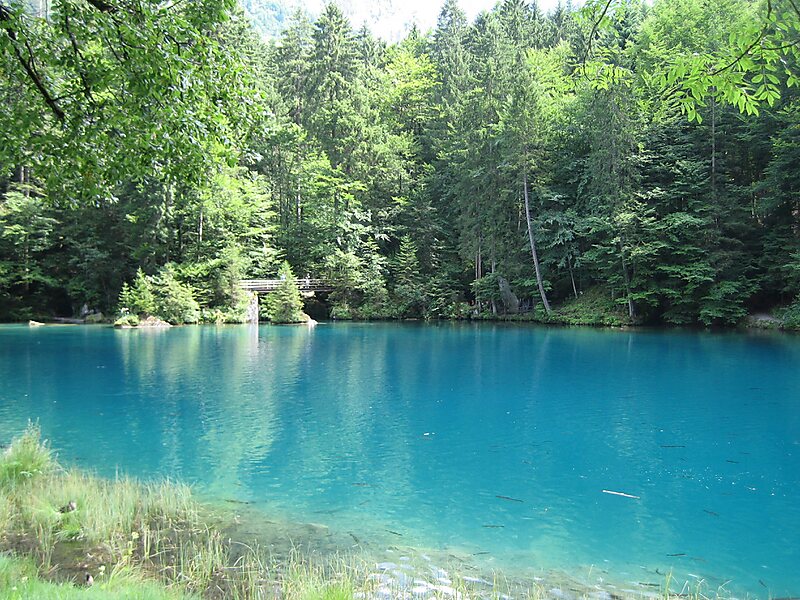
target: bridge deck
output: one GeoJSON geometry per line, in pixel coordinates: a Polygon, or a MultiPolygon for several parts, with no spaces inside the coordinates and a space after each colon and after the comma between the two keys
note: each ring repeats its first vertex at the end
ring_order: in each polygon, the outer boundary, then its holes
{"type": "MultiPolygon", "coordinates": [[[[276,290],[284,280],[278,279],[256,279],[252,280],[244,280],[240,281],[240,287],[246,290],[258,293],[268,293],[276,290]]],[[[297,278],[296,282],[301,292],[329,292],[333,290],[333,286],[326,280],[321,279],[303,278],[297,278]]]]}

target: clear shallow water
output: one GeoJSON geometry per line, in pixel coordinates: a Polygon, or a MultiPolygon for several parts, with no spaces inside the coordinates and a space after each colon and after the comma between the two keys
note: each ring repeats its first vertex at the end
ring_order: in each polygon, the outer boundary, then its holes
{"type": "Polygon", "coordinates": [[[607,579],[622,584],[665,581],[659,574],[673,569],[679,579],[705,578],[713,588],[729,579],[728,590],[762,596],[800,596],[800,338],[791,336],[553,329],[497,325],[324,324],[317,327],[191,327],[162,331],[121,331],[100,327],[0,327],[0,442],[16,434],[35,418],[62,458],[112,476],[117,469],[143,477],[170,475],[191,481],[208,497],[254,502],[253,506],[289,519],[311,521],[385,544],[397,542],[473,555],[517,574],[531,569],[608,570],[607,579]],[[624,492],[640,499],[605,494],[603,490],[624,492]]]}

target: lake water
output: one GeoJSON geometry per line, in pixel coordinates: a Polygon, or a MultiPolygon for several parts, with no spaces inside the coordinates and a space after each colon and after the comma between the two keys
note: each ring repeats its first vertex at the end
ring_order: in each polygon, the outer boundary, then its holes
{"type": "Polygon", "coordinates": [[[733,594],[800,596],[800,338],[792,336],[563,329],[483,324],[322,324],[317,327],[190,327],[161,331],[114,330],[106,327],[0,327],[0,442],[22,431],[28,419],[37,420],[62,459],[112,476],[117,470],[143,477],[171,476],[190,481],[207,497],[248,503],[269,515],[296,522],[313,521],[382,549],[398,543],[472,557],[491,567],[521,574],[555,569],[595,574],[621,588],[663,580],[671,568],[679,582],[703,578],[712,590],[724,583],[733,594]]]}

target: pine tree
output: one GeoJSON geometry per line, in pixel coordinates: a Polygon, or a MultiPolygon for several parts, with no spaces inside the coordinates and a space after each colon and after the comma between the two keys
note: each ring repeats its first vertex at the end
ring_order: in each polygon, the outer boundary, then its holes
{"type": "Polygon", "coordinates": [[[278,324],[303,322],[304,318],[302,297],[295,277],[288,262],[284,261],[279,270],[279,277],[281,281],[277,289],[269,294],[266,299],[266,312],[271,322],[278,324]]]}

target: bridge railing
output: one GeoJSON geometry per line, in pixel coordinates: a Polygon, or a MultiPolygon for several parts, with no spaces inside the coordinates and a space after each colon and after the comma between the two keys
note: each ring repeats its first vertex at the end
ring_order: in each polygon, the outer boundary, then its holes
{"type": "MultiPolygon", "coordinates": [[[[283,283],[283,280],[277,279],[253,279],[251,280],[240,280],[240,287],[246,290],[263,293],[274,291],[283,283]]],[[[315,278],[296,278],[296,283],[301,291],[332,291],[333,287],[327,280],[315,278]]]]}

